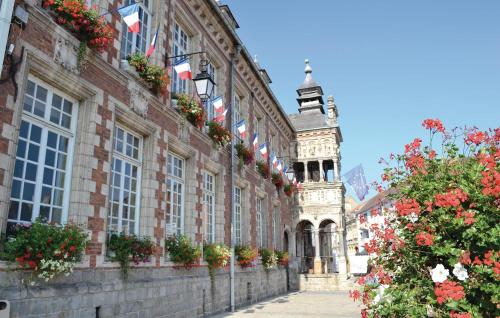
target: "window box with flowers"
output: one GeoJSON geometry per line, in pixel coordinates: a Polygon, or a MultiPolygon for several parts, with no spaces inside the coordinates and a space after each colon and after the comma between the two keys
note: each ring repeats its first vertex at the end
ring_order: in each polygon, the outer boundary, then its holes
{"type": "Polygon", "coordinates": [[[265,270],[268,271],[273,268],[276,267],[277,263],[277,257],[274,251],[274,250],[269,249],[265,248],[261,248],[260,250],[259,248],[259,255],[261,259],[261,263],[265,270]]]}
{"type": "Polygon", "coordinates": [[[176,268],[182,267],[188,269],[199,265],[200,260],[201,256],[201,249],[193,244],[193,242],[187,236],[183,235],[174,235],[169,237],[165,241],[165,250],[169,253],[170,261],[176,264],[176,268]]]}
{"type": "Polygon", "coordinates": [[[154,254],[155,246],[151,239],[147,238],[140,238],[134,235],[127,235],[123,233],[110,233],[108,241],[108,250],[111,260],[119,263],[122,271],[122,276],[125,281],[128,277],[128,273],[130,268],[130,263],[133,262],[136,266],[141,262],[145,263],[150,261],[150,257],[154,254]]]}
{"type": "Polygon", "coordinates": [[[276,186],[276,190],[279,192],[281,188],[282,188],[284,183],[282,178],[280,174],[278,173],[274,173],[274,171],[271,175],[271,179],[272,183],[276,186]]]}
{"type": "Polygon", "coordinates": [[[265,162],[261,160],[260,160],[256,162],[256,168],[259,174],[265,179],[269,179],[270,177],[270,170],[269,165],[265,162]]]}
{"type": "Polygon", "coordinates": [[[255,266],[255,264],[258,254],[258,250],[249,246],[245,245],[238,245],[235,247],[235,251],[236,259],[239,264],[242,268],[251,267],[255,266]]]}
{"type": "Polygon", "coordinates": [[[17,225],[13,236],[9,238],[5,245],[4,257],[9,262],[16,263],[20,269],[31,270],[31,274],[27,281],[34,284],[36,280],[42,280],[46,282],[61,274],[68,275],[72,273],[75,265],[80,262],[88,240],[87,236],[82,228],[74,224],[59,225],[43,223],[37,220],[30,225],[17,225]]]}
{"type": "Polygon", "coordinates": [[[87,46],[99,52],[104,51],[109,45],[113,43],[113,29],[107,25],[105,19],[99,14],[95,8],[88,8],[84,1],[78,0],[43,0],[42,6],[50,11],[48,12],[53,16],[56,23],[62,26],[72,33],[77,39],[81,41],[78,54],[78,63],[79,67],[86,54],[86,50],[87,46]]]}
{"type": "Polygon", "coordinates": [[[286,267],[288,265],[289,261],[289,257],[288,252],[284,251],[275,250],[275,253],[277,257],[277,263],[282,266],[286,267]]]}
{"type": "Polygon", "coordinates": [[[236,154],[239,159],[239,166],[240,170],[243,166],[243,165],[247,165],[251,164],[254,160],[255,156],[253,150],[250,148],[245,146],[243,142],[240,142],[235,145],[236,154]]]}
{"type": "Polygon", "coordinates": [[[159,94],[164,95],[167,93],[168,85],[168,77],[164,69],[160,67],[155,65],[149,64],[147,57],[141,53],[137,52],[127,57],[127,61],[130,66],[134,67],[138,77],[142,79],[155,95],[159,94]]]}
{"type": "Polygon", "coordinates": [[[207,116],[206,112],[203,106],[197,101],[192,97],[185,94],[180,94],[176,96],[177,98],[177,105],[176,109],[186,120],[196,127],[200,129],[204,127],[207,116]]]}
{"type": "Polygon", "coordinates": [[[219,123],[214,121],[210,121],[207,123],[208,127],[208,135],[216,146],[220,146],[224,147],[226,145],[231,142],[231,136],[232,138],[231,132],[219,123]]]}

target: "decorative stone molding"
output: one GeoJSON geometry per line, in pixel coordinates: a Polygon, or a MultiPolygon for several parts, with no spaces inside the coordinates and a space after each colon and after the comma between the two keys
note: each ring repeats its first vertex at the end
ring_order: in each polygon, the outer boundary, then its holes
{"type": "Polygon", "coordinates": [[[60,65],[65,69],[76,74],[80,73],[78,62],[78,55],[79,47],[69,40],[62,37],[63,36],[58,36],[55,38],[54,53],[54,62],[60,65]]]}
{"type": "Polygon", "coordinates": [[[177,137],[182,141],[186,143],[189,143],[190,139],[190,134],[191,124],[187,122],[183,117],[179,122],[178,125],[178,135],[177,137]]]}
{"type": "Polygon", "coordinates": [[[135,81],[131,80],[128,86],[130,93],[130,106],[133,111],[142,117],[146,117],[149,103],[150,95],[145,92],[145,88],[137,84],[135,81]]]}

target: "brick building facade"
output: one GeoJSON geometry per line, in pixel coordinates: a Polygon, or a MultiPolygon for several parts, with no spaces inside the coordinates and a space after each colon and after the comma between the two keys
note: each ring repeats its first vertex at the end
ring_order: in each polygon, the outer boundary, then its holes
{"type": "MultiPolygon", "coordinates": [[[[122,58],[135,51],[145,52],[157,28],[159,33],[156,48],[150,59],[151,64],[163,66],[168,56],[205,50],[210,59],[210,70],[216,82],[216,93],[232,106],[235,119],[246,119],[248,132],[258,132],[260,142],[268,141],[274,145],[273,151],[287,162],[292,157],[290,143],[295,139],[295,131],[269,86],[267,74],[253,61],[235,32],[237,26],[227,6],[220,6],[215,0],[145,0],[140,3],[141,32],[131,37],[116,9],[131,1],[99,0],[86,1],[102,13],[113,11],[105,17],[114,30],[114,39],[111,47],[101,54],[88,50],[81,66],[78,58],[80,42],[69,32],[54,22],[53,16],[36,0],[27,0],[15,3],[26,9],[30,20],[22,27],[12,23],[7,43],[15,44],[14,53],[6,57],[0,87],[0,231],[5,234],[13,224],[30,222],[40,216],[56,222],[72,221],[86,226],[90,239],[84,260],[75,274],[38,287],[24,287],[19,280],[20,273],[7,272],[5,263],[0,266],[0,297],[11,301],[13,317],[56,315],[60,317],[117,317],[132,313],[140,317],[190,317],[226,310],[229,305],[228,270],[218,272],[215,292],[211,288],[206,268],[202,267],[189,272],[174,270],[163,250],[165,236],[174,232],[186,234],[199,244],[206,240],[231,244],[231,187],[240,194],[237,204],[240,208],[239,241],[256,247],[256,201],[262,206],[264,246],[292,251],[292,200],[277,192],[270,180],[263,180],[252,165],[237,171],[232,185],[230,148],[215,148],[205,130],[196,128],[180,116],[172,106],[172,93],[196,94],[192,81],[182,81],[168,68],[171,84],[166,96],[156,96],[132,73],[123,68],[122,58]],[[153,238],[159,248],[152,261],[133,271],[128,283],[120,282],[118,266],[106,257],[106,238],[109,230],[120,230],[153,238]],[[207,221],[206,195],[213,196],[213,220],[207,221]],[[183,303],[180,299],[194,299],[183,303]]],[[[276,269],[266,274],[259,268],[238,269],[236,276],[236,304],[240,305],[287,291],[286,270],[276,269]]],[[[193,73],[197,74],[200,55],[193,55],[190,60],[193,73]]],[[[233,127],[226,119],[227,128],[233,127]]]]}

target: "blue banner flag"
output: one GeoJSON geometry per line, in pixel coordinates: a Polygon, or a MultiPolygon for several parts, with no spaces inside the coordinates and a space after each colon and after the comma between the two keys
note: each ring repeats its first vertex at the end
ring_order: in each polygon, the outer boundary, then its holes
{"type": "Polygon", "coordinates": [[[354,190],[358,198],[362,201],[368,193],[368,188],[365,177],[363,168],[361,164],[358,165],[345,174],[344,177],[346,181],[354,190]]]}

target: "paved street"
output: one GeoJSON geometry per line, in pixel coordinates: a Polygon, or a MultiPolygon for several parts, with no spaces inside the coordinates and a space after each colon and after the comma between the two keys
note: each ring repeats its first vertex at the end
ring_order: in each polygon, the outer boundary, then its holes
{"type": "Polygon", "coordinates": [[[347,292],[295,292],[284,296],[278,297],[243,308],[234,313],[227,313],[216,316],[216,318],[229,317],[255,318],[262,317],[271,317],[275,318],[282,317],[313,317],[356,318],[360,317],[358,306],[348,296],[347,292]]]}

